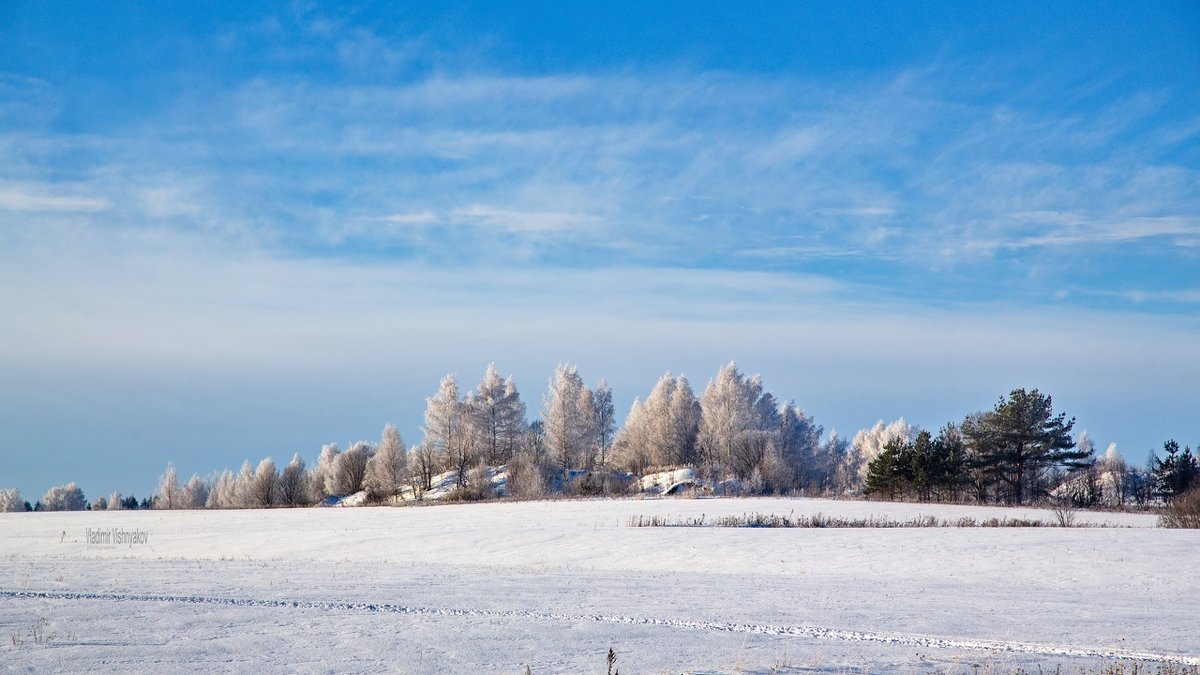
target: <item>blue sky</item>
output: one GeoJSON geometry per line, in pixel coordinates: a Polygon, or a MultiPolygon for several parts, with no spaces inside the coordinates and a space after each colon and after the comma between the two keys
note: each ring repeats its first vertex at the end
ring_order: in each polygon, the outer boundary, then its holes
{"type": "Polygon", "coordinates": [[[33,499],[51,485],[77,480],[92,499],[114,489],[146,495],[168,461],[200,475],[264,456],[314,458],[322,443],[374,439],[389,420],[416,443],[424,401],[447,371],[473,386],[489,362],[514,375],[533,414],[556,362],[575,362],[589,382],[609,378],[621,413],[666,370],[686,373],[697,390],[731,358],[841,435],[898,415],[929,429],[987,407],[1013,387],[1039,387],[1103,448],[1112,441],[1135,463],[1168,438],[1200,443],[1200,8],[1194,3],[1007,3],[965,8],[961,3],[422,3],[418,6],[218,3],[9,3],[0,4],[0,483],[33,499]]]}

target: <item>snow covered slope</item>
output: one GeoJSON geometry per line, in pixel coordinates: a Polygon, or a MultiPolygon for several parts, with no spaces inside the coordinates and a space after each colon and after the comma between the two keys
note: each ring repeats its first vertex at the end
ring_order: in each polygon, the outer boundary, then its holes
{"type": "Polygon", "coordinates": [[[1200,614],[1200,532],[1155,529],[1153,515],[1080,513],[1079,521],[1119,525],[1113,528],[758,529],[628,528],[630,516],[692,517],[759,513],[942,518],[1030,517],[1053,521],[1053,514],[1037,510],[782,499],[671,499],[468,504],[397,508],[0,514],[0,665],[17,670],[141,670],[180,665],[190,670],[482,672],[603,672],[606,649],[615,648],[621,672],[751,672],[867,669],[917,672],[991,664],[1003,672],[1018,666],[1097,666],[1121,657],[1200,663],[1193,618],[1200,614]]]}

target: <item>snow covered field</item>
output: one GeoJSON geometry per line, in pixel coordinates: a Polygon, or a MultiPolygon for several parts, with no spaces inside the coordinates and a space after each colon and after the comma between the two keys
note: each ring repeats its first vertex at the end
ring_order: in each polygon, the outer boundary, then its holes
{"type": "Polygon", "coordinates": [[[15,671],[493,672],[513,673],[604,672],[607,649],[616,649],[620,672],[971,672],[973,664],[994,671],[1096,668],[1120,658],[1200,664],[1196,617],[1200,615],[1200,532],[1156,529],[1154,516],[1080,513],[1080,521],[1115,524],[1112,528],[741,529],[627,527],[630,516],[736,515],[749,512],[848,516],[1033,517],[1053,521],[1050,512],[1020,509],[775,499],[665,499],[473,504],[394,508],[0,514],[0,669],[15,671]]]}

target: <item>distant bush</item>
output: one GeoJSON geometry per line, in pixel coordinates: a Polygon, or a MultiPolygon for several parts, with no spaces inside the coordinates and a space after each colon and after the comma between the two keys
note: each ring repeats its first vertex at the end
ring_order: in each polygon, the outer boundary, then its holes
{"type": "Polygon", "coordinates": [[[1168,505],[1159,520],[1160,527],[1168,528],[1181,528],[1196,529],[1200,528],[1200,488],[1194,488],[1174,498],[1168,505]]]}
{"type": "MultiPolygon", "coordinates": [[[[940,520],[932,516],[918,516],[905,520],[898,520],[886,517],[851,518],[830,516],[820,513],[811,516],[748,513],[743,515],[722,516],[709,519],[703,514],[697,517],[672,518],[664,516],[632,516],[626,524],[630,527],[723,527],[746,528],[908,528],[955,527],[1081,527],[1077,525],[1067,525],[1022,518],[991,518],[980,521],[967,517],[951,520],[944,519],[940,520]]],[[[1084,525],[1091,528],[1096,525],[1084,525]]]]}
{"type": "Polygon", "coordinates": [[[494,498],[496,493],[492,480],[492,475],[486,467],[479,466],[469,470],[464,484],[456,487],[446,496],[447,501],[459,502],[468,501],[481,501],[494,498]]]}

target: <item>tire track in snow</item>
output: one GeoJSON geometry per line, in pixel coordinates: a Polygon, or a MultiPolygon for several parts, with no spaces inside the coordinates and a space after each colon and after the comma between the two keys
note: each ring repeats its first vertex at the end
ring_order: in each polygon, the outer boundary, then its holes
{"type": "Polygon", "coordinates": [[[562,622],[591,622],[809,638],[850,642],[870,642],[917,647],[1085,658],[1097,658],[1200,665],[1200,657],[1172,655],[1115,649],[1058,646],[1027,642],[952,638],[911,634],[855,631],[808,625],[788,626],[589,614],[574,614],[528,610],[495,610],[427,607],[365,602],[230,598],[209,596],[73,592],[59,591],[0,591],[0,597],[16,599],[71,600],[92,600],[126,602],[152,602],[262,608],[283,608],[328,611],[352,611],[424,616],[546,620],[562,622]]]}

